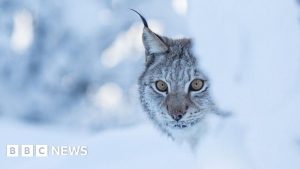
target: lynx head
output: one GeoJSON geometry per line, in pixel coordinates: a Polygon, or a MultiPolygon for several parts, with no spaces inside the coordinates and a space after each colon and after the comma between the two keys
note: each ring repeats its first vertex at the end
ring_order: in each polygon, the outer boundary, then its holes
{"type": "Polygon", "coordinates": [[[144,23],[144,26],[142,38],[145,49],[145,53],[146,57],[145,62],[145,69],[139,79],[139,92],[142,105],[144,109],[155,124],[159,126],[164,131],[171,135],[172,135],[172,130],[184,130],[196,126],[200,123],[207,113],[211,112],[214,108],[213,102],[211,100],[208,89],[209,85],[209,81],[197,66],[197,59],[192,52],[192,41],[189,39],[173,39],[161,36],[155,33],[149,29],[146,20],[139,14],[144,23]]]}

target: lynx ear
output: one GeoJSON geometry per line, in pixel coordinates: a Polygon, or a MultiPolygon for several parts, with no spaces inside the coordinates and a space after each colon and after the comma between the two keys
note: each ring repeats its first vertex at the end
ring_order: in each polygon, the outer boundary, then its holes
{"type": "Polygon", "coordinates": [[[167,45],[163,42],[161,38],[153,32],[147,27],[144,27],[143,32],[143,43],[146,50],[148,52],[151,54],[158,53],[163,53],[167,51],[168,49],[167,45]]]}
{"type": "Polygon", "coordinates": [[[167,45],[164,43],[162,39],[148,28],[148,24],[146,20],[140,13],[133,9],[130,9],[139,15],[142,20],[144,25],[143,34],[143,43],[146,50],[149,54],[160,53],[166,52],[168,49],[167,45]]]}

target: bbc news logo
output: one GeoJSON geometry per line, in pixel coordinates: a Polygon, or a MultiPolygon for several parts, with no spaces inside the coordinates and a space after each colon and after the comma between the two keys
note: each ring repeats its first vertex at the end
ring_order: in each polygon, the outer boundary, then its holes
{"type": "Polygon", "coordinates": [[[6,145],[6,149],[7,151],[6,153],[7,157],[39,157],[58,156],[84,156],[88,155],[88,150],[87,146],[57,146],[39,145],[6,145]]]}

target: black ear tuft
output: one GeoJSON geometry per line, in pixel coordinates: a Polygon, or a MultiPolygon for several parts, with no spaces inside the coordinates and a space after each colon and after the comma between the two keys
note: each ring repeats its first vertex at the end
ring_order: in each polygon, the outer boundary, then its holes
{"type": "Polygon", "coordinates": [[[131,10],[138,14],[142,20],[144,25],[144,26],[148,28],[148,24],[146,20],[140,13],[133,9],[129,9],[131,10]]]}
{"type": "Polygon", "coordinates": [[[168,50],[168,46],[164,43],[163,39],[158,35],[150,30],[148,27],[147,21],[145,19],[142,15],[133,9],[130,9],[139,15],[142,20],[144,25],[142,37],[143,42],[146,52],[148,52],[150,54],[159,53],[163,53],[167,51],[168,50]]]}

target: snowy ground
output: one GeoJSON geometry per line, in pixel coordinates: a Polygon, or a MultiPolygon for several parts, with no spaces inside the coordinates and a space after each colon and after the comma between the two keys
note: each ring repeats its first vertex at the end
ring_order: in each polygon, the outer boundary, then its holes
{"type": "Polygon", "coordinates": [[[0,166],[2,169],[35,168],[53,169],[57,168],[88,168],[111,169],[125,169],[142,168],[146,169],[157,168],[194,168],[195,163],[193,157],[187,148],[179,147],[170,140],[161,136],[150,124],[137,126],[132,128],[128,128],[115,130],[109,130],[99,133],[89,133],[66,130],[61,130],[57,131],[55,128],[43,127],[38,127],[22,124],[15,122],[1,122],[0,132],[1,134],[1,142],[0,140],[1,149],[0,166]],[[79,156],[69,157],[57,156],[27,158],[9,158],[5,156],[5,144],[37,144],[60,145],[84,145],[88,146],[88,156],[79,156]],[[14,135],[10,133],[18,133],[14,135]]]}
{"type": "Polygon", "coordinates": [[[62,4],[58,1],[24,1],[25,11],[18,1],[1,1],[0,20],[1,41],[0,74],[0,169],[71,168],[125,169],[221,169],[300,169],[300,38],[299,7],[295,0],[229,0],[225,1],[211,0],[185,0],[159,1],[81,1],[77,3],[67,0],[62,4]],[[142,112],[138,106],[135,83],[138,75],[137,69],[141,69],[143,62],[140,37],[141,25],[137,16],[127,11],[133,7],[142,12],[149,20],[149,25],[159,32],[172,37],[186,35],[194,38],[195,43],[194,49],[200,60],[201,66],[211,79],[213,95],[221,109],[232,112],[234,117],[224,120],[216,119],[212,117],[209,130],[197,148],[192,152],[187,145],[179,145],[160,133],[141,117],[142,112]],[[8,158],[5,154],[5,144],[88,145],[88,155],[72,157],[51,156],[46,158],[8,158]],[[11,37],[11,29],[20,22],[30,27],[32,19],[39,19],[34,28],[41,31],[34,32],[34,38],[29,42],[18,44],[18,38],[11,37]],[[21,47],[27,44],[28,52],[22,55],[14,52],[21,47]],[[36,64],[41,65],[40,72],[32,72],[28,67],[36,64]],[[97,23],[92,20],[97,12],[97,23]],[[164,10],[157,12],[153,9],[161,9],[162,5],[164,10]],[[80,12],[85,13],[77,20],[80,12]],[[43,34],[43,29],[47,30],[48,34],[43,34]],[[57,22],[62,26],[56,28],[57,22]]]}
{"type": "Polygon", "coordinates": [[[64,168],[88,168],[111,169],[151,169],[155,168],[160,169],[180,169],[184,168],[193,169],[250,169],[265,168],[260,166],[273,166],[272,168],[278,169],[285,168],[280,166],[289,166],[288,169],[297,169],[300,165],[298,158],[300,154],[296,145],[289,145],[282,147],[274,147],[275,146],[283,146],[276,141],[269,142],[263,147],[260,143],[255,141],[261,139],[251,138],[247,138],[247,131],[234,117],[222,119],[212,116],[210,119],[210,129],[197,147],[193,151],[187,144],[179,144],[174,142],[162,134],[149,123],[121,129],[112,129],[101,132],[94,133],[66,128],[62,128],[58,129],[50,126],[34,126],[10,120],[1,121],[0,128],[1,138],[0,143],[1,147],[0,149],[1,153],[0,160],[1,168],[19,169],[20,168],[28,169],[43,168],[55,169],[64,168]],[[5,152],[5,144],[26,144],[56,146],[88,146],[88,156],[63,156],[33,157],[28,158],[22,157],[6,157],[5,152]],[[266,153],[272,151],[275,153],[264,156],[259,149],[265,149],[266,153]],[[278,154],[282,157],[282,161],[267,161],[276,159],[278,154]],[[266,150],[265,147],[269,147],[273,144],[273,150],[266,150]],[[286,154],[281,154],[278,150],[289,152],[286,154]],[[290,156],[291,152],[295,152],[294,156],[290,156]],[[254,141],[252,144],[248,141],[254,141]]]}
{"type": "Polygon", "coordinates": [[[14,121],[1,121],[0,129],[1,137],[0,143],[1,149],[0,164],[3,169],[8,168],[12,169],[25,168],[47,168],[51,169],[66,168],[88,168],[111,169],[151,169],[155,168],[160,169],[164,169],[168,168],[177,169],[187,168],[192,169],[196,168],[211,169],[219,168],[230,169],[250,168],[251,164],[242,144],[240,137],[241,133],[240,129],[236,129],[232,124],[223,122],[213,126],[213,130],[206,138],[202,140],[201,146],[196,151],[192,151],[188,145],[182,144],[178,144],[161,134],[150,124],[145,124],[122,129],[114,129],[96,133],[88,133],[84,131],[77,131],[66,129],[57,130],[56,128],[45,126],[34,126],[14,121]],[[61,156],[35,157],[28,158],[22,157],[6,157],[5,152],[5,144],[39,144],[53,146],[73,145],[76,146],[81,145],[88,146],[88,156],[61,156]]]}
{"type": "Polygon", "coordinates": [[[222,2],[215,0],[209,2],[205,1],[195,1],[191,1],[191,6],[196,8],[190,10],[190,28],[193,35],[196,39],[195,49],[200,56],[202,66],[209,76],[213,84],[212,90],[219,106],[223,109],[231,111],[235,113],[239,122],[245,128],[243,132],[246,150],[255,164],[255,168],[270,169],[300,168],[300,153],[299,149],[300,127],[300,92],[299,88],[300,80],[300,34],[299,11],[296,1],[290,0],[284,1],[276,0],[272,1],[264,0],[243,1],[230,0],[222,2]]]}

